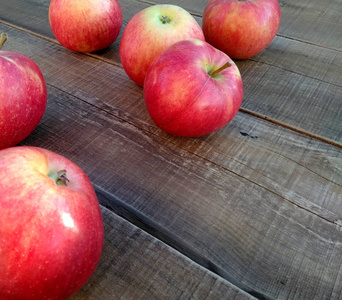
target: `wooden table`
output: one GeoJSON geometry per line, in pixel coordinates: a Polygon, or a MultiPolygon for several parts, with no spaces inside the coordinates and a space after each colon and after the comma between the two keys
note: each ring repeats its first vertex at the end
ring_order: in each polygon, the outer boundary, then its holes
{"type": "MultiPolygon", "coordinates": [[[[65,156],[79,165],[92,180],[102,209],[105,232],[104,250],[99,266],[89,281],[72,299],[230,299],[342,299],[342,70],[342,2],[338,0],[280,0],[282,19],[278,35],[265,50],[253,58],[236,62],[241,72],[244,84],[244,99],[241,109],[231,123],[215,133],[199,138],[181,138],[168,135],[153,124],[145,107],[142,90],[129,79],[121,66],[118,51],[121,35],[126,24],[134,14],[153,3],[136,0],[120,0],[125,22],[119,37],[108,49],[90,54],[73,53],[56,43],[48,22],[49,0],[2,0],[0,7],[0,32],[8,33],[8,40],[3,49],[20,52],[32,58],[42,70],[48,89],[48,103],[45,115],[37,128],[22,144],[43,147],[65,156]]],[[[161,0],[157,3],[174,3],[190,11],[200,24],[206,0],[161,0]]]]}

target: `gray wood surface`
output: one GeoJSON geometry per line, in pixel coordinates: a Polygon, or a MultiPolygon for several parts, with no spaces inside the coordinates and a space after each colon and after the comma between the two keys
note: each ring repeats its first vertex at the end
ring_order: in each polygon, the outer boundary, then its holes
{"type": "Polygon", "coordinates": [[[255,298],[236,288],[220,277],[195,264],[189,259],[125,220],[105,208],[101,208],[104,222],[105,238],[104,248],[99,265],[91,278],[82,289],[70,298],[70,300],[82,300],[89,299],[93,300],[114,299],[128,300],[135,299],[164,300],[173,299],[192,299],[215,300],[219,299],[234,300],[251,300],[255,298]]]}
{"type": "MultiPolygon", "coordinates": [[[[100,266],[89,282],[73,299],[180,299],[247,299],[253,295],[260,299],[342,299],[341,265],[342,249],[342,155],[341,104],[341,75],[339,71],[341,52],[329,44],[308,43],[300,36],[281,33],[263,53],[249,60],[237,62],[244,79],[245,95],[243,107],[231,123],[220,131],[204,137],[192,139],[173,137],[159,130],[150,119],[144,105],[142,89],[129,80],[118,60],[118,40],[108,49],[95,54],[87,55],[70,52],[54,41],[46,21],[47,1],[39,0],[23,1],[13,0],[2,4],[6,9],[0,11],[0,31],[8,32],[9,38],[4,48],[20,52],[32,58],[41,69],[48,85],[48,107],[41,123],[23,144],[45,147],[64,155],[81,166],[91,178],[103,209],[106,233],[105,251],[100,266]]],[[[121,1],[126,22],[137,11],[148,4],[137,1],[121,1]]],[[[200,20],[201,1],[172,1],[198,14],[200,20]]],[[[281,2],[282,12],[292,10],[291,2],[281,2]]],[[[295,4],[309,10],[310,10],[316,2],[295,4]]],[[[328,17],[329,8],[322,16],[328,17]]]]}

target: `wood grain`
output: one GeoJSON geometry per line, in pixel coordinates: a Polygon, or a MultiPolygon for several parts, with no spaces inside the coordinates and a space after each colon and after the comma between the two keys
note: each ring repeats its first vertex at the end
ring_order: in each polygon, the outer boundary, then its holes
{"type": "Polygon", "coordinates": [[[119,299],[123,300],[140,299],[158,300],[163,299],[196,299],[211,300],[223,299],[232,300],[251,300],[255,298],[243,292],[211,272],[195,264],[187,258],[145,232],[114,214],[106,208],[102,207],[105,237],[103,253],[99,264],[91,279],[69,300],[106,300],[119,299]]]}
{"type": "Polygon", "coordinates": [[[326,0],[324,3],[318,0],[311,1],[305,0],[300,2],[293,0],[282,0],[284,1],[279,1],[281,6],[282,18],[279,34],[313,44],[320,45],[323,47],[334,49],[341,51],[342,49],[342,31],[341,33],[342,19],[341,15],[342,7],[342,3],[338,0],[326,0]]]}

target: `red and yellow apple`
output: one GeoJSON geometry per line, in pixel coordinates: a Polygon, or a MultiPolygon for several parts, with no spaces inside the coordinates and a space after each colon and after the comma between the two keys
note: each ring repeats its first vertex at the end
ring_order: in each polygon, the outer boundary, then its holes
{"type": "Polygon", "coordinates": [[[121,6],[117,0],[51,0],[49,8],[49,18],[50,26],[55,37],[64,47],[76,52],[92,52],[106,48],[112,44],[117,38],[121,29],[123,21],[121,6]]]}
{"type": "Polygon", "coordinates": [[[233,59],[245,59],[253,57],[267,47],[274,38],[279,28],[281,16],[279,4],[277,0],[210,0],[206,6],[203,15],[203,22],[202,26],[206,41],[218,49],[224,52],[233,59]]]}
{"type": "Polygon", "coordinates": [[[179,6],[166,4],[164,5],[154,5],[139,12],[131,18],[124,30],[120,43],[119,54],[124,69],[129,77],[139,86],[143,86],[144,80],[149,66],[156,57],[174,43],[189,38],[195,38],[204,40],[203,32],[200,26],[191,14],[179,6]]]}
{"type": "Polygon", "coordinates": [[[0,150],[0,209],[1,213],[0,224],[0,300],[11,300],[18,299],[33,300],[42,299],[59,300],[66,299],[82,287],[92,274],[97,266],[102,252],[104,234],[102,218],[99,203],[89,178],[76,164],[66,158],[46,149],[26,146],[17,146],[0,150]]]}
{"type": "MultiPolygon", "coordinates": [[[[41,71],[35,62],[23,54],[10,51],[0,51],[0,143],[0,149],[16,145],[22,141],[36,128],[44,114],[47,101],[47,93],[45,81],[41,71]]],[[[2,33],[0,43],[0,50],[6,40],[6,35],[2,33]]]]}
{"type": "Polygon", "coordinates": [[[178,42],[171,46],[155,59],[148,70],[144,84],[144,97],[147,109],[154,123],[163,130],[173,135],[193,137],[208,134],[221,128],[230,122],[239,110],[243,97],[243,87],[240,73],[236,65],[226,54],[203,41],[196,39],[189,39],[178,42]]]}

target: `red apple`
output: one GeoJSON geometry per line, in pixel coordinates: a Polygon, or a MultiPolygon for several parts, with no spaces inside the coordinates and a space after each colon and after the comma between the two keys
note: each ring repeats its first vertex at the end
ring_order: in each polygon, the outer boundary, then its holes
{"type": "Polygon", "coordinates": [[[89,278],[97,266],[102,252],[103,242],[103,226],[101,213],[95,192],[90,181],[84,172],[75,164],[69,160],[53,152],[40,148],[25,146],[17,146],[4,149],[0,151],[0,209],[1,213],[0,224],[0,300],[12,300],[16,299],[35,300],[40,299],[61,300],[67,298],[77,291],[89,278]]]}
{"type": "Polygon", "coordinates": [[[210,0],[206,6],[203,15],[203,22],[202,27],[207,42],[224,52],[232,58],[239,59],[246,59],[256,55],[268,46],[275,36],[279,28],[281,16],[279,4],[277,0],[210,0]]]}
{"type": "Polygon", "coordinates": [[[130,78],[139,86],[143,86],[145,76],[149,66],[156,57],[174,43],[189,38],[195,38],[204,40],[203,32],[200,26],[194,18],[187,11],[180,7],[175,5],[154,5],[139,12],[129,21],[123,33],[120,43],[119,54],[124,69],[130,78]]]}
{"type": "Polygon", "coordinates": [[[179,42],[171,46],[154,60],[147,73],[144,85],[144,97],[147,109],[152,119],[158,127],[171,134],[182,136],[201,136],[215,131],[221,128],[231,121],[238,111],[241,105],[243,96],[243,87],[240,73],[236,65],[226,54],[203,41],[195,39],[187,39],[179,42]]]}
{"type": "Polygon", "coordinates": [[[112,44],[117,38],[121,29],[123,21],[122,10],[117,0],[51,0],[49,8],[49,20],[52,31],[58,41],[65,47],[76,52],[92,52],[106,48],[112,44]]]}
{"type": "MultiPolygon", "coordinates": [[[[47,100],[47,95],[46,84],[42,74],[38,66],[30,58],[19,53],[8,51],[0,51],[0,143],[0,149],[16,145],[25,139],[38,125],[45,111],[47,100]]],[[[6,35],[2,33],[0,43],[0,50],[6,39],[6,35]]]]}

